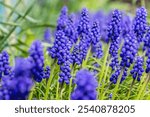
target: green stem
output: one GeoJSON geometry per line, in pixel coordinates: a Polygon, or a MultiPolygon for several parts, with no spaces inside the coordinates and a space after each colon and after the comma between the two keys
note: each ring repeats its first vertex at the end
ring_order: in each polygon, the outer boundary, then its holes
{"type": "Polygon", "coordinates": [[[134,78],[131,84],[130,88],[127,95],[127,101],[129,98],[131,93],[131,89],[132,90],[135,80],[134,78]]]}
{"type": "Polygon", "coordinates": [[[72,78],[70,78],[69,90],[68,99],[69,101],[70,99],[70,97],[72,89],[72,78]]]}
{"type": "MultiPolygon", "coordinates": [[[[99,86],[101,82],[103,77],[106,65],[107,59],[109,54],[109,50],[110,44],[109,44],[107,49],[106,52],[106,53],[104,57],[104,62],[103,63],[101,72],[99,72],[99,75],[98,84],[99,86]]],[[[98,88],[98,97],[100,97],[100,85],[98,88]]]]}
{"type": "Polygon", "coordinates": [[[56,95],[56,100],[59,100],[59,82],[57,82],[56,95]]]}
{"type": "Polygon", "coordinates": [[[144,6],[145,8],[145,0],[141,0],[141,6],[144,6]]]}
{"type": "Polygon", "coordinates": [[[104,95],[103,94],[105,83],[107,76],[109,68],[109,65],[111,60],[111,58],[108,62],[104,76],[102,83],[102,86],[100,96],[101,94],[103,95],[100,97],[98,98],[102,100],[104,95]]]}
{"type": "Polygon", "coordinates": [[[150,74],[148,78],[148,79],[144,88],[141,94],[140,99],[143,99],[144,95],[144,93],[148,84],[150,80],[150,74]]]}
{"type": "Polygon", "coordinates": [[[87,62],[89,58],[91,50],[91,45],[90,48],[89,47],[88,52],[85,60],[84,60],[82,64],[82,68],[86,68],[87,62]]]}
{"type": "Polygon", "coordinates": [[[124,69],[122,69],[121,71],[121,75],[120,73],[118,80],[117,79],[117,83],[114,90],[112,100],[114,100],[116,96],[117,90],[118,92],[120,82],[123,74],[124,69]]]}
{"type": "Polygon", "coordinates": [[[53,78],[54,72],[56,65],[55,66],[56,62],[55,60],[54,63],[52,66],[51,70],[50,77],[47,82],[46,90],[44,100],[47,100],[48,99],[48,95],[51,83],[53,78]]]}
{"type": "Polygon", "coordinates": [[[149,80],[149,76],[148,73],[146,79],[141,88],[136,99],[137,100],[139,100],[141,96],[141,94],[145,88],[147,83],[149,80]]]}
{"type": "Polygon", "coordinates": [[[28,97],[28,100],[32,100],[34,91],[35,89],[36,84],[35,83],[31,90],[28,97]]]}
{"type": "Polygon", "coordinates": [[[68,96],[68,100],[70,100],[70,97],[72,89],[72,82],[73,78],[74,70],[75,65],[72,65],[71,76],[73,77],[70,78],[69,91],[68,96]]]}

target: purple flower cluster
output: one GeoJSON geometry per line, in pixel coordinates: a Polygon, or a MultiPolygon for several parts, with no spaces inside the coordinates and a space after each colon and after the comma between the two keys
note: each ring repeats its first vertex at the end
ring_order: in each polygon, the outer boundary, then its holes
{"type": "Polygon", "coordinates": [[[87,9],[85,8],[83,9],[82,10],[79,22],[78,27],[77,29],[80,40],[79,44],[76,44],[72,53],[72,60],[73,64],[81,64],[84,59],[85,59],[89,48],[91,43],[91,31],[89,23],[90,24],[89,14],[87,9]],[[79,54],[76,54],[77,53],[79,54]]]}
{"type": "Polygon", "coordinates": [[[109,54],[112,56],[109,58],[113,58],[112,59],[110,66],[114,70],[117,65],[118,61],[117,58],[118,60],[118,52],[120,44],[121,29],[122,13],[118,10],[117,9],[113,11],[111,15],[111,20],[109,21],[107,31],[108,35],[108,39],[111,40],[110,48],[109,49],[109,54]]]}
{"type": "Polygon", "coordinates": [[[79,35],[83,33],[87,34],[88,35],[90,31],[90,20],[88,10],[85,8],[83,8],[81,14],[78,27],[77,30],[79,35]]]}
{"type": "MultiPolygon", "coordinates": [[[[64,31],[67,38],[68,37],[68,40],[71,42],[71,45],[75,44],[77,41],[78,40],[78,32],[77,32],[77,29],[75,25],[75,20],[74,20],[75,18],[74,18],[75,17],[74,14],[72,14],[68,18],[67,24],[66,27],[64,31]]],[[[72,47],[72,46],[71,47],[72,47]]]]}
{"type": "Polygon", "coordinates": [[[142,75],[144,71],[143,64],[144,66],[144,59],[141,57],[137,57],[135,64],[133,68],[130,72],[133,78],[136,79],[138,80],[136,81],[140,81],[142,75]]]}
{"type": "Polygon", "coordinates": [[[117,55],[113,57],[109,66],[113,69],[111,70],[115,70],[117,67],[118,65],[119,67],[119,63],[118,56],[117,55]]]}
{"type": "Polygon", "coordinates": [[[124,12],[122,17],[121,24],[122,32],[122,36],[124,39],[126,35],[130,32],[131,32],[132,28],[132,18],[126,14],[124,12]]]}
{"type": "Polygon", "coordinates": [[[147,28],[147,18],[146,20],[147,16],[147,12],[145,8],[143,7],[139,7],[141,8],[138,8],[136,12],[136,16],[133,23],[133,30],[137,38],[138,42],[142,42],[143,40],[143,38],[146,32],[147,28]]]}
{"type": "Polygon", "coordinates": [[[57,21],[57,31],[60,30],[65,30],[66,26],[67,26],[68,18],[68,9],[65,5],[61,10],[60,16],[59,17],[57,21]]]}
{"type": "Polygon", "coordinates": [[[58,75],[60,76],[59,81],[61,83],[66,82],[64,83],[69,84],[70,83],[71,73],[70,63],[68,61],[66,62],[62,65],[60,67],[61,73],[58,75]]]}
{"type": "Polygon", "coordinates": [[[60,65],[64,63],[64,62],[69,60],[70,58],[70,46],[71,44],[69,42],[67,37],[66,37],[64,32],[62,31],[57,31],[55,37],[55,41],[53,47],[49,48],[48,49],[49,55],[53,58],[54,58],[58,60],[58,64],[60,65]]]}
{"type": "Polygon", "coordinates": [[[100,59],[103,55],[102,44],[103,43],[97,43],[97,44],[92,46],[92,49],[93,57],[100,59]]]}
{"type": "MultiPolygon", "coordinates": [[[[145,72],[148,73],[150,72],[150,54],[149,54],[147,59],[146,62],[146,68],[145,72]]],[[[150,52],[150,51],[149,50],[149,52],[150,52]]]]}
{"type": "Polygon", "coordinates": [[[146,50],[146,55],[148,55],[148,51],[150,48],[150,26],[149,26],[146,34],[144,40],[144,45],[143,49],[146,50]]]}
{"type": "Polygon", "coordinates": [[[107,29],[108,37],[112,42],[117,40],[121,33],[121,25],[122,13],[118,10],[117,9],[113,11],[112,14],[110,22],[109,21],[107,29]]]}
{"type": "Polygon", "coordinates": [[[0,90],[0,100],[23,100],[27,99],[29,93],[33,85],[33,80],[32,82],[31,74],[32,64],[26,59],[25,59],[20,58],[16,59],[16,61],[14,69],[14,77],[12,78],[9,77],[9,75],[4,76],[3,75],[2,80],[0,84],[1,85],[0,90]]]}
{"type": "Polygon", "coordinates": [[[119,76],[121,73],[122,72],[123,72],[122,76],[121,77],[120,83],[122,83],[125,79],[126,78],[128,69],[127,68],[123,69],[120,67],[118,67],[112,75],[111,74],[110,81],[115,84],[116,84],[119,76]],[[122,71],[122,70],[123,70],[124,71],[122,71]]]}
{"type": "Polygon", "coordinates": [[[99,22],[97,21],[96,20],[93,24],[92,28],[91,29],[91,36],[92,40],[91,38],[92,45],[92,49],[93,57],[100,58],[103,56],[102,43],[100,41],[100,31],[99,22]]]}
{"type": "Polygon", "coordinates": [[[101,36],[100,33],[100,25],[98,21],[95,21],[92,26],[91,31],[91,33],[92,37],[91,35],[92,39],[91,41],[93,45],[95,45],[99,42],[101,37],[99,36],[101,36]]]}
{"type": "Polygon", "coordinates": [[[72,100],[96,100],[97,94],[96,89],[98,85],[98,84],[95,78],[88,70],[84,69],[81,70],[77,72],[75,81],[77,86],[76,87],[74,91],[72,92],[71,97],[72,100]]]}
{"type": "Polygon", "coordinates": [[[11,66],[9,64],[9,56],[7,52],[6,51],[2,51],[4,52],[0,53],[0,77],[1,79],[3,75],[9,75],[11,70],[11,66]]]}
{"type": "Polygon", "coordinates": [[[131,33],[127,35],[123,46],[121,52],[120,56],[122,60],[121,59],[121,64],[119,64],[123,67],[128,67],[129,69],[130,65],[134,62],[134,59],[137,53],[138,49],[138,45],[135,37],[133,33],[131,33]]]}
{"type": "Polygon", "coordinates": [[[50,77],[46,74],[50,74],[46,72],[50,72],[50,69],[47,69],[45,73],[44,66],[44,56],[42,43],[38,40],[37,40],[33,42],[29,50],[30,56],[29,55],[28,59],[31,63],[33,65],[32,69],[33,79],[38,82],[41,82],[43,78],[48,78],[50,77]],[[46,76],[48,77],[45,77],[46,76]]]}

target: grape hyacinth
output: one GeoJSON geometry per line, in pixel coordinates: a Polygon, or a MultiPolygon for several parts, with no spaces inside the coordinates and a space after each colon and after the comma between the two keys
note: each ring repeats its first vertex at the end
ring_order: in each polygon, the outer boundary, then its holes
{"type": "Polygon", "coordinates": [[[92,49],[93,57],[100,58],[103,56],[102,43],[100,41],[100,29],[98,21],[95,21],[93,24],[92,28],[91,29],[91,34],[92,40],[91,38],[92,45],[92,49]]]}
{"type": "Polygon", "coordinates": [[[81,14],[79,22],[78,29],[77,30],[79,35],[83,33],[84,33],[88,35],[88,34],[90,31],[90,20],[88,10],[85,8],[83,8],[81,14]]]}
{"type": "Polygon", "coordinates": [[[144,34],[146,33],[147,27],[147,18],[146,20],[147,16],[147,12],[145,8],[143,7],[141,7],[137,9],[135,18],[133,24],[133,30],[137,38],[138,42],[142,42],[143,40],[144,34]]]}
{"type": "Polygon", "coordinates": [[[71,54],[72,62],[73,64],[77,63],[75,64],[80,65],[82,63],[82,59],[79,54],[80,52],[80,48],[78,44],[76,45],[75,46],[71,54]]]}
{"type": "MultiPolygon", "coordinates": [[[[94,63],[93,66],[97,68],[100,68],[100,65],[98,63],[94,63]]],[[[93,71],[94,75],[96,75],[100,72],[98,70],[94,69],[93,71]]]]}
{"type": "Polygon", "coordinates": [[[119,61],[115,59],[119,58],[117,56],[119,48],[120,42],[121,31],[121,27],[122,13],[118,10],[117,9],[113,11],[111,15],[111,19],[109,23],[108,24],[107,32],[108,34],[108,38],[111,42],[109,50],[109,54],[111,55],[110,58],[112,58],[110,66],[112,69],[116,69],[114,68],[117,66],[117,61],[119,61]],[[116,65],[112,67],[112,64],[114,65],[116,65]],[[114,64],[115,62],[116,64],[114,64]]]}
{"type": "Polygon", "coordinates": [[[53,47],[47,49],[49,54],[52,58],[58,59],[58,64],[61,65],[66,61],[70,60],[70,54],[71,56],[70,51],[71,46],[70,48],[71,44],[69,42],[67,37],[66,37],[64,32],[62,31],[58,31],[56,32],[55,41],[53,47]]]}
{"type": "Polygon", "coordinates": [[[111,40],[113,42],[117,40],[121,33],[121,25],[122,13],[118,10],[117,9],[113,11],[112,14],[110,22],[109,21],[107,31],[109,40],[111,40]]]}
{"type": "MultiPolygon", "coordinates": [[[[116,84],[119,76],[120,76],[121,72],[122,72],[122,68],[120,67],[118,67],[112,75],[111,74],[110,81],[114,84],[116,84]]],[[[127,75],[128,68],[125,68],[121,77],[120,83],[122,83],[125,79],[127,75]]]]}
{"type": "Polygon", "coordinates": [[[143,50],[146,50],[146,57],[148,54],[148,50],[150,46],[150,25],[147,30],[147,32],[144,39],[144,43],[143,50]]]}
{"type": "Polygon", "coordinates": [[[119,67],[119,63],[118,56],[117,55],[113,57],[109,66],[113,69],[111,70],[115,70],[117,67],[118,65],[119,67]]]}
{"type": "Polygon", "coordinates": [[[57,32],[59,30],[64,31],[67,25],[68,19],[68,9],[65,5],[61,10],[60,16],[59,17],[57,21],[57,32]]]}
{"type": "Polygon", "coordinates": [[[102,44],[103,43],[97,43],[97,44],[92,46],[92,49],[93,57],[100,59],[103,55],[102,44]]]}
{"type": "Polygon", "coordinates": [[[121,68],[119,67],[118,67],[115,72],[111,75],[110,80],[112,83],[116,84],[117,82],[117,80],[121,72],[121,68]]]}
{"type": "Polygon", "coordinates": [[[66,82],[64,83],[69,84],[70,83],[71,73],[70,63],[71,62],[67,61],[62,65],[60,67],[61,73],[58,75],[60,76],[59,81],[61,83],[66,82]]]}
{"type": "Polygon", "coordinates": [[[68,21],[64,32],[65,32],[66,37],[68,37],[68,38],[71,43],[71,45],[75,44],[77,42],[78,38],[77,27],[76,29],[75,25],[74,16],[75,18],[74,14],[72,14],[68,17],[68,21]]]}
{"type": "Polygon", "coordinates": [[[11,66],[9,64],[9,56],[7,52],[6,51],[2,51],[4,52],[0,53],[0,77],[1,79],[3,75],[9,75],[11,71],[11,66]]]}
{"type": "Polygon", "coordinates": [[[141,77],[144,71],[143,64],[144,66],[144,59],[141,57],[137,57],[135,64],[133,68],[130,72],[134,80],[135,79],[138,81],[142,80],[141,79],[141,77]]]}
{"type": "Polygon", "coordinates": [[[85,69],[83,69],[77,72],[75,81],[77,85],[77,86],[73,92],[72,91],[71,98],[73,100],[96,100],[97,94],[96,89],[98,85],[98,84],[95,77],[94,77],[92,73],[91,73],[87,70],[85,69]]]}
{"type": "Polygon", "coordinates": [[[123,12],[123,16],[121,22],[122,33],[122,37],[125,38],[125,37],[132,29],[132,17],[124,13],[123,12]]]}
{"type": "MultiPolygon", "coordinates": [[[[44,75],[45,77],[44,62],[44,56],[42,43],[38,40],[37,40],[33,42],[29,50],[30,56],[29,55],[28,60],[32,63],[34,67],[32,69],[33,79],[38,82],[41,82],[44,77],[45,79],[44,75]]],[[[47,78],[49,78],[48,76],[47,78]]]]}
{"type": "Polygon", "coordinates": [[[1,83],[0,92],[0,100],[23,100],[27,99],[29,93],[33,85],[33,82],[31,77],[31,73],[32,65],[27,59],[17,58],[16,61],[14,71],[14,78],[10,78],[9,75],[3,76],[1,83]]]}
{"type": "Polygon", "coordinates": [[[50,28],[46,28],[44,32],[44,42],[51,43],[51,32],[50,28]]]}
{"type": "Polygon", "coordinates": [[[95,21],[93,24],[92,29],[91,27],[92,40],[91,39],[92,45],[96,45],[100,40],[100,35],[101,37],[100,33],[100,29],[99,25],[100,25],[98,21],[95,21]]]}
{"type": "Polygon", "coordinates": [[[134,59],[137,53],[138,47],[138,45],[135,37],[133,33],[129,33],[126,37],[124,44],[122,48],[120,56],[122,60],[121,59],[121,64],[119,64],[123,67],[125,67],[129,68],[130,66],[134,61],[134,59]]]}
{"type": "Polygon", "coordinates": [[[73,58],[72,56],[72,59],[73,64],[81,64],[84,59],[85,59],[89,48],[91,43],[91,31],[89,23],[90,23],[89,14],[87,9],[85,8],[83,9],[82,10],[79,22],[79,24],[77,29],[80,40],[79,44],[75,45],[76,46],[73,51],[72,54],[73,58]],[[78,53],[77,55],[75,54],[78,53]]]}
{"type": "MultiPolygon", "coordinates": [[[[150,54],[149,55],[148,53],[148,57],[146,61],[146,68],[145,72],[148,73],[150,72],[150,54]]],[[[148,52],[150,53],[150,50],[149,48],[148,52]]]]}

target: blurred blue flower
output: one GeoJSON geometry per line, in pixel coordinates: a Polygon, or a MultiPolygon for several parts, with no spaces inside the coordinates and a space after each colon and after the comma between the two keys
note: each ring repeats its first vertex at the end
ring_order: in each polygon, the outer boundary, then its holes
{"type": "Polygon", "coordinates": [[[43,39],[44,42],[51,43],[52,42],[51,37],[51,32],[50,28],[46,28],[44,32],[44,41],[43,39]]]}
{"type": "Polygon", "coordinates": [[[76,87],[74,91],[72,92],[71,97],[72,100],[96,100],[97,94],[96,89],[98,85],[98,84],[95,77],[94,77],[92,73],[91,73],[87,70],[85,69],[83,69],[77,72],[75,81],[77,86],[76,87]]]}
{"type": "Polygon", "coordinates": [[[23,100],[27,99],[28,96],[31,89],[33,85],[32,76],[31,78],[31,73],[32,65],[27,59],[17,58],[15,63],[14,72],[14,77],[12,78],[9,77],[9,75],[6,75],[2,77],[2,80],[0,84],[1,85],[0,90],[0,100],[23,100]]]}

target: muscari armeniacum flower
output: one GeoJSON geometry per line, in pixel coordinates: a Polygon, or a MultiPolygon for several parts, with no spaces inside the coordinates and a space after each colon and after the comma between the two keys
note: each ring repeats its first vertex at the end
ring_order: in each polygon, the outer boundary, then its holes
{"type": "Polygon", "coordinates": [[[148,55],[148,50],[150,46],[150,26],[147,27],[147,32],[144,38],[144,43],[143,50],[146,50],[146,55],[148,55]]]}
{"type": "Polygon", "coordinates": [[[133,68],[130,72],[134,80],[135,79],[138,81],[142,80],[141,79],[141,77],[144,71],[143,64],[144,66],[144,59],[143,58],[138,56],[136,60],[133,68]]]}
{"type": "Polygon", "coordinates": [[[57,31],[60,30],[65,30],[66,26],[67,26],[68,18],[68,9],[65,5],[61,10],[61,12],[57,21],[57,31]]]}
{"type": "Polygon", "coordinates": [[[2,79],[1,83],[0,84],[1,85],[0,88],[0,100],[23,100],[27,99],[28,96],[31,89],[33,85],[32,74],[31,75],[31,70],[33,66],[32,65],[28,60],[28,59],[17,58],[15,62],[14,72],[14,76],[13,78],[8,75],[3,76],[2,79]]]}
{"type": "Polygon", "coordinates": [[[92,49],[93,57],[100,58],[103,56],[102,43],[100,41],[100,37],[101,39],[100,35],[100,31],[99,22],[97,21],[96,20],[93,24],[92,28],[91,29],[91,37],[92,49]]]}
{"type": "Polygon", "coordinates": [[[71,43],[71,48],[72,46],[72,45],[76,43],[78,39],[78,35],[76,26],[75,25],[75,15],[73,14],[71,14],[68,18],[66,27],[64,31],[66,37],[68,37],[68,39],[71,43]]]}
{"type": "Polygon", "coordinates": [[[70,60],[70,48],[71,44],[68,39],[65,35],[66,34],[62,31],[57,31],[55,36],[55,40],[53,46],[47,49],[47,50],[49,54],[53,59],[57,59],[58,60],[58,64],[60,65],[64,63],[66,61],[70,60]]]}
{"type": "Polygon", "coordinates": [[[122,18],[121,23],[122,33],[122,37],[125,38],[125,37],[132,29],[132,17],[129,15],[125,13],[124,12],[122,18]]]}
{"type": "Polygon", "coordinates": [[[74,91],[72,92],[71,97],[72,100],[96,100],[97,94],[96,87],[97,89],[98,84],[95,77],[94,77],[92,73],[91,73],[87,70],[85,69],[83,69],[77,72],[75,82],[77,86],[76,87],[74,91]]]}
{"type": "Polygon", "coordinates": [[[147,28],[147,18],[146,20],[147,16],[147,12],[145,8],[143,7],[141,7],[136,10],[136,14],[135,18],[133,22],[133,30],[137,38],[138,42],[142,42],[143,40],[143,38],[146,32],[147,28]]]}
{"type": "Polygon", "coordinates": [[[60,67],[60,71],[61,71],[59,75],[60,76],[59,81],[61,83],[65,82],[67,84],[71,83],[70,82],[71,75],[71,71],[70,64],[72,64],[68,61],[67,61],[62,65],[60,67]]]}
{"type": "Polygon", "coordinates": [[[84,59],[85,59],[89,48],[91,43],[91,34],[90,25],[89,25],[90,23],[89,14],[87,9],[85,8],[83,9],[82,10],[79,22],[78,27],[77,29],[80,40],[79,44],[75,45],[74,49],[72,53],[72,57],[73,55],[72,60],[73,64],[81,64],[84,59]],[[76,54],[77,53],[79,54],[76,54]]]}
{"type": "Polygon", "coordinates": [[[9,56],[7,52],[6,51],[2,51],[4,52],[0,53],[0,77],[1,79],[3,75],[9,75],[11,72],[11,66],[9,64],[9,56]]]}
{"type": "Polygon", "coordinates": [[[44,32],[44,34],[43,39],[44,37],[43,41],[49,43],[51,43],[51,32],[50,28],[46,28],[44,32]]]}
{"type": "MultiPolygon", "coordinates": [[[[113,84],[116,84],[119,77],[122,71],[122,68],[121,67],[117,67],[117,68],[113,74],[111,75],[110,80],[113,84]]],[[[123,74],[122,74],[120,82],[121,83],[124,81],[127,75],[128,68],[124,68],[123,74]]]]}
{"type": "Polygon", "coordinates": [[[111,15],[111,18],[108,24],[107,31],[108,37],[108,41],[110,41],[109,55],[110,53],[110,56],[111,54],[110,59],[112,58],[110,66],[113,68],[112,69],[115,69],[115,67],[117,67],[117,61],[119,60],[115,60],[119,57],[117,57],[120,44],[121,29],[121,25],[122,15],[121,11],[120,11],[116,9],[116,10],[113,11],[111,15]],[[112,65],[111,64],[115,65],[112,67],[112,65]],[[115,62],[116,64],[114,64],[115,62]]]}
{"type": "Polygon", "coordinates": [[[121,59],[121,64],[119,64],[123,67],[125,67],[129,68],[132,63],[133,63],[138,50],[138,45],[135,35],[133,33],[129,33],[126,37],[123,47],[122,47],[120,55],[121,59]]]}
{"type": "Polygon", "coordinates": [[[118,77],[120,77],[120,75],[123,71],[123,74],[122,74],[120,83],[124,81],[127,75],[127,73],[128,69],[133,62],[134,62],[136,54],[137,54],[138,46],[137,41],[134,34],[132,33],[128,33],[130,34],[127,34],[125,41],[120,54],[121,60],[120,66],[116,68],[115,72],[111,75],[110,80],[112,82],[115,84],[117,83],[118,77]]]}
{"type": "MultiPolygon", "coordinates": [[[[32,63],[34,67],[32,69],[33,79],[38,82],[41,82],[43,78],[49,78],[49,76],[45,77],[47,75],[44,75],[49,73],[47,73],[48,71],[47,69],[45,72],[44,67],[44,56],[42,43],[38,40],[37,40],[33,42],[29,50],[30,57],[29,55],[28,60],[32,63]]],[[[50,70],[49,71],[50,73],[50,70]]]]}

